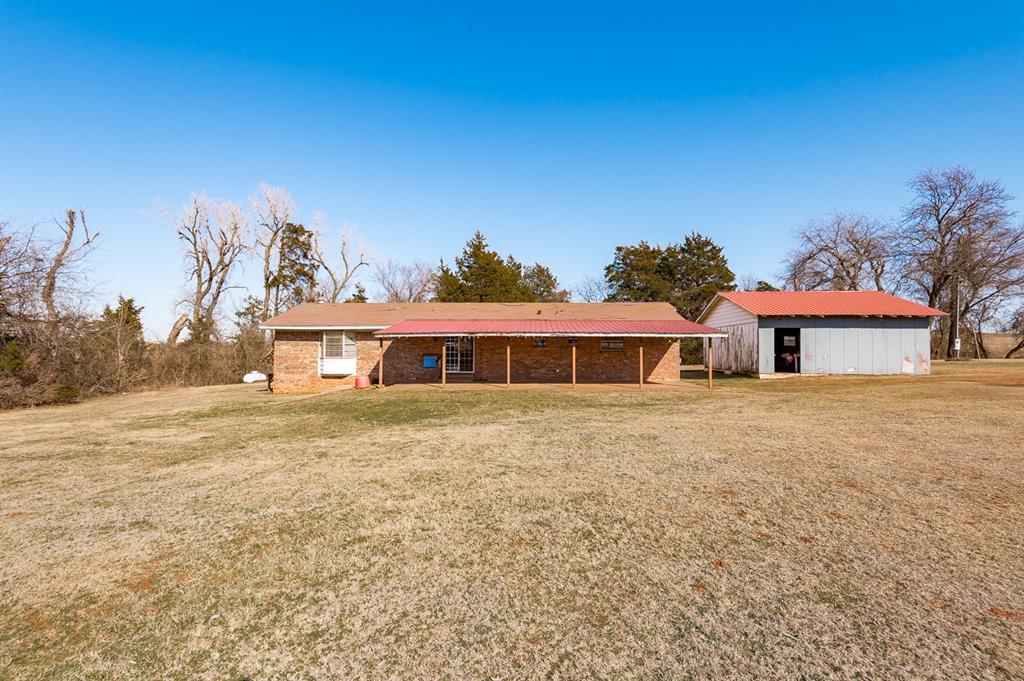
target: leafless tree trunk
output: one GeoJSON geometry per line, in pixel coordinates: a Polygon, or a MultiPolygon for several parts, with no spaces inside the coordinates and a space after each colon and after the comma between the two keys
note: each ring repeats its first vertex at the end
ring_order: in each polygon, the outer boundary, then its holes
{"type": "Polygon", "coordinates": [[[294,202],[286,189],[262,183],[259,187],[259,194],[251,198],[256,229],[256,246],[260,251],[263,269],[264,295],[261,319],[265,320],[270,316],[271,306],[271,299],[274,294],[272,282],[279,263],[275,264],[275,256],[280,259],[279,247],[283,230],[295,212],[294,202]]]}
{"type": "Polygon", "coordinates": [[[77,262],[87,254],[98,236],[98,233],[90,235],[85,216],[83,211],[67,210],[64,224],[57,222],[58,226],[63,234],[63,238],[56,252],[51,259],[45,275],[41,294],[46,310],[47,319],[52,323],[58,320],[58,312],[56,302],[56,294],[58,287],[58,280],[62,272],[71,265],[77,262]],[[75,244],[77,227],[80,223],[83,236],[80,243],[75,244]]]}
{"type": "Polygon", "coordinates": [[[352,281],[353,277],[361,268],[370,266],[362,243],[356,243],[354,234],[351,230],[342,228],[339,253],[340,263],[333,264],[323,249],[321,232],[318,227],[314,233],[312,257],[320,269],[324,276],[318,287],[322,290],[322,295],[326,302],[337,303],[352,281]]]}
{"type": "Polygon", "coordinates": [[[176,232],[184,247],[184,257],[189,269],[188,276],[193,285],[190,300],[184,301],[187,310],[176,319],[168,338],[168,344],[174,346],[185,326],[190,326],[192,334],[216,334],[216,311],[222,295],[229,286],[229,278],[246,245],[244,240],[245,216],[237,205],[225,202],[213,205],[204,195],[193,195],[191,202],[184,209],[176,224],[176,232]]]}
{"type": "Polygon", "coordinates": [[[988,358],[988,351],[984,342],[984,337],[982,324],[979,318],[976,322],[974,330],[976,350],[978,358],[988,358]]]}
{"type": "Polygon", "coordinates": [[[428,301],[433,290],[436,275],[434,270],[428,263],[418,262],[407,266],[390,259],[383,263],[378,263],[375,269],[374,278],[379,288],[380,293],[379,297],[386,302],[424,302],[428,301]]]}

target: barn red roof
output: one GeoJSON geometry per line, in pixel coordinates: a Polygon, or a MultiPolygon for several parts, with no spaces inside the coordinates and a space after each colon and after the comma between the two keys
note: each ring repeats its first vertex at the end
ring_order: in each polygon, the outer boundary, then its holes
{"type": "Polygon", "coordinates": [[[758,316],[823,316],[946,317],[947,313],[880,291],[775,291],[771,292],[720,292],[700,317],[704,318],[718,302],[718,298],[725,299],[758,316]]]}
{"type": "Polygon", "coordinates": [[[376,332],[377,336],[383,337],[472,335],[481,336],[651,336],[669,337],[724,335],[720,330],[680,318],[673,320],[609,320],[563,319],[559,320],[489,319],[415,319],[403,321],[376,332]]]}

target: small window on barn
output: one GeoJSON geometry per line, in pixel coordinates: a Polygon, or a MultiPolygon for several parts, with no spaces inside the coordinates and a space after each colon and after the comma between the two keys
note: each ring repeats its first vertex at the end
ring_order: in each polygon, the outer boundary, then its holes
{"type": "Polygon", "coordinates": [[[355,336],[352,332],[338,331],[325,331],[323,342],[323,358],[330,358],[353,359],[356,357],[356,347],[355,336]]]}
{"type": "Polygon", "coordinates": [[[533,343],[534,347],[540,347],[542,348],[547,346],[547,337],[533,337],[533,343]]]}
{"type": "Polygon", "coordinates": [[[570,347],[574,347],[578,344],[576,338],[567,338],[567,346],[570,347]]]}
{"type": "Polygon", "coordinates": [[[622,339],[606,338],[601,340],[601,352],[615,352],[624,351],[625,341],[622,339]]]}

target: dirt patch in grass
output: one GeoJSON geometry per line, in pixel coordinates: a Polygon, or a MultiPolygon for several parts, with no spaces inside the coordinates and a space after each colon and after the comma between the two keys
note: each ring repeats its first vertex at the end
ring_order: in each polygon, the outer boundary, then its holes
{"type": "Polygon", "coordinates": [[[295,401],[242,386],[121,396],[70,407],[0,414],[0,677],[6,678],[553,677],[863,676],[1018,677],[1024,674],[1024,362],[938,364],[929,378],[802,378],[784,381],[720,380],[715,391],[570,391],[346,392],[295,401]]]}

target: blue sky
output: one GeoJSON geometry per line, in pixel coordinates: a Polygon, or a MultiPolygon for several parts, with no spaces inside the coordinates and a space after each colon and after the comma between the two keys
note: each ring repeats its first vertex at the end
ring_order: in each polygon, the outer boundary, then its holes
{"type": "MultiPolygon", "coordinates": [[[[1024,3],[879,4],[699,7],[610,5],[446,4],[443,9],[400,5],[207,4],[19,3],[0,0],[0,214],[19,224],[46,222],[67,207],[83,207],[102,236],[91,274],[102,296],[131,295],[141,302],[151,336],[165,333],[182,280],[178,246],[169,228],[152,218],[156,199],[175,209],[195,190],[244,203],[261,181],[289,188],[305,221],[321,209],[331,225],[354,224],[378,256],[405,261],[451,259],[476,228],[500,251],[550,265],[565,286],[600,273],[619,243],[675,241],[695,229],[723,244],[734,272],[768,278],[776,273],[794,227],[838,209],[894,217],[907,199],[905,181],[922,168],[962,163],[1006,185],[1024,212],[1024,3]]],[[[257,287],[254,266],[241,279],[257,287]]]]}

